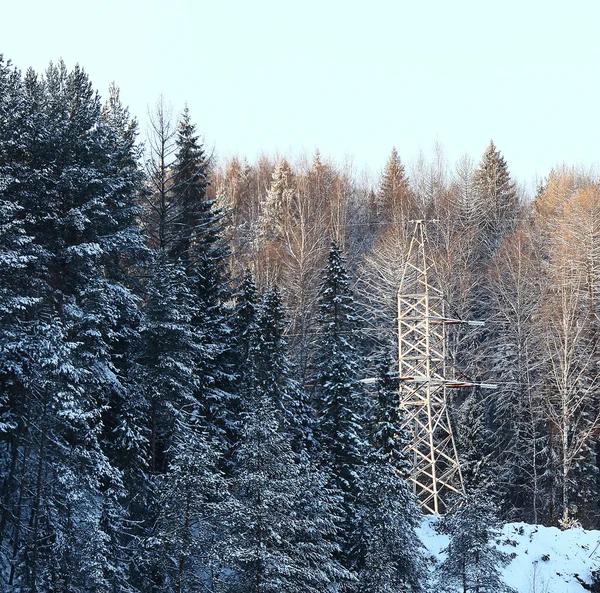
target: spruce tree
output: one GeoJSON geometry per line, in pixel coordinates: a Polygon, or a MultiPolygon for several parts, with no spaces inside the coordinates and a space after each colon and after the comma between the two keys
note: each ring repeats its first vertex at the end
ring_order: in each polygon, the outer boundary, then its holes
{"type": "Polygon", "coordinates": [[[414,197],[405,173],[405,169],[402,163],[395,147],[393,147],[381,177],[379,190],[377,195],[378,215],[379,219],[385,222],[390,222],[398,224],[403,224],[415,213],[415,204],[414,197]]]}
{"type": "MultiPolygon", "coordinates": [[[[164,154],[155,151],[155,171],[165,179],[163,204],[166,208],[163,219],[168,236],[157,253],[157,266],[150,284],[146,310],[150,325],[144,322],[141,333],[147,348],[140,366],[143,386],[149,378],[157,387],[149,404],[149,470],[158,475],[152,482],[148,494],[156,527],[164,538],[152,529],[146,531],[147,541],[155,542],[147,554],[146,582],[176,590],[194,590],[203,583],[200,573],[218,578],[219,571],[214,562],[222,538],[213,531],[219,500],[226,501],[225,489],[220,471],[223,451],[229,460],[237,438],[239,405],[226,355],[229,338],[224,302],[229,296],[227,269],[228,250],[221,240],[222,214],[207,196],[209,164],[186,107],[173,139],[165,126],[157,128],[156,141],[164,140],[164,154]],[[173,140],[174,161],[171,165],[166,161],[173,140]],[[177,510],[184,503],[185,515],[178,523],[177,510]],[[165,555],[177,561],[164,563],[165,555]]],[[[159,116],[157,124],[166,123],[159,116]]]]}
{"type": "Polygon", "coordinates": [[[258,328],[261,335],[261,343],[259,352],[261,373],[259,377],[261,388],[273,393],[273,401],[281,413],[285,429],[291,434],[294,452],[298,454],[310,452],[313,448],[314,410],[304,391],[294,378],[294,369],[290,360],[285,336],[286,318],[281,296],[277,287],[265,290],[257,320],[258,328]]]}
{"type": "Polygon", "coordinates": [[[189,110],[186,106],[180,120],[175,141],[176,149],[171,191],[177,203],[177,213],[174,223],[176,227],[175,233],[177,237],[172,248],[174,257],[182,260],[188,269],[193,263],[192,245],[196,242],[198,233],[205,233],[212,229],[202,228],[206,217],[212,206],[212,202],[207,200],[208,174],[209,163],[195,130],[195,126],[191,121],[189,110]]]}
{"type": "Polygon", "coordinates": [[[477,487],[467,491],[466,498],[457,500],[440,522],[437,529],[450,536],[449,546],[444,550],[447,556],[438,568],[438,587],[444,591],[454,591],[459,588],[466,593],[514,593],[513,589],[507,586],[502,580],[500,570],[508,561],[508,556],[495,548],[494,541],[500,534],[500,524],[497,518],[497,510],[486,489],[477,487]]]}
{"type": "MultiPolygon", "coordinates": [[[[132,395],[135,411],[143,413],[141,423],[145,440],[139,452],[143,454],[142,476],[135,485],[139,488],[134,494],[138,502],[133,510],[139,513],[133,517],[139,526],[138,537],[141,543],[134,575],[136,585],[142,589],[155,590],[170,584],[171,571],[166,571],[163,561],[164,547],[156,532],[164,515],[166,502],[162,485],[177,478],[169,476],[176,455],[181,454],[178,444],[186,441],[195,446],[195,433],[181,435],[185,422],[186,410],[195,410],[194,392],[196,387],[195,359],[203,354],[195,339],[192,327],[193,303],[186,281],[186,275],[180,266],[170,260],[165,250],[159,250],[150,269],[151,276],[146,287],[147,294],[142,312],[139,336],[135,351],[135,365],[132,372],[134,389],[132,395]]],[[[185,496],[180,490],[174,490],[172,497],[185,496]]],[[[178,483],[177,488],[184,487],[178,483]]]]}
{"type": "Polygon", "coordinates": [[[306,455],[294,453],[292,432],[295,422],[285,407],[290,380],[286,370],[288,364],[279,325],[283,313],[277,292],[270,291],[259,306],[252,277],[248,273],[243,282],[243,300],[239,304],[237,320],[239,366],[237,372],[240,395],[240,427],[239,438],[232,460],[232,493],[236,502],[232,515],[234,568],[232,590],[259,592],[327,591],[346,574],[332,557],[336,547],[328,537],[336,530],[332,518],[332,498],[321,475],[310,466],[306,455]]]}
{"type": "Polygon", "coordinates": [[[150,542],[153,565],[159,569],[162,579],[162,590],[183,593],[205,590],[217,590],[224,579],[224,561],[227,556],[227,545],[231,544],[227,528],[228,514],[231,508],[225,483],[219,470],[215,444],[211,442],[210,435],[201,419],[201,411],[197,403],[189,402],[178,411],[175,425],[169,465],[166,474],[158,480],[158,517],[150,542]]]}
{"type": "Polygon", "coordinates": [[[484,425],[484,408],[475,391],[471,391],[459,408],[456,420],[458,437],[457,442],[463,480],[466,488],[489,487],[493,479],[491,455],[488,444],[490,439],[484,425]]]}
{"type": "Polygon", "coordinates": [[[352,587],[357,591],[369,591],[380,593],[391,593],[397,591],[415,592],[425,590],[424,561],[421,544],[415,532],[422,518],[417,501],[407,481],[409,465],[405,449],[406,441],[399,414],[397,384],[390,372],[388,357],[382,357],[379,362],[379,371],[377,397],[371,412],[370,422],[372,430],[370,443],[360,472],[362,487],[356,503],[356,524],[352,554],[358,582],[352,587]]]}
{"type": "Polygon", "coordinates": [[[491,140],[489,145],[484,153],[481,161],[473,176],[473,188],[476,198],[473,223],[479,228],[483,251],[482,255],[488,259],[497,250],[504,235],[514,227],[519,208],[519,203],[515,186],[511,179],[507,164],[505,160],[491,140]]]}
{"type": "Polygon", "coordinates": [[[352,293],[342,254],[334,242],[331,247],[320,291],[319,332],[315,355],[316,362],[315,383],[315,406],[317,410],[316,438],[320,452],[322,465],[331,475],[332,486],[342,497],[342,514],[338,526],[340,531],[338,540],[347,568],[352,565],[349,557],[351,533],[354,527],[355,503],[360,491],[360,470],[365,450],[365,443],[363,435],[363,418],[357,371],[357,361],[352,338],[356,320],[352,293]]]}
{"type": "Polygon", "coordinates": [[[257,380],[255,368],[247,368],[256,364],[253,354],[258,338],[258,328],[257,323],[260,305],[259,294],[250,271],[247,269],[235,295],[236,301],[230,319],[229,351],[226,360],[226,369],[230,375],[225,385],[223,401],[217,402],[217,406],[209,416],[216,429],[218,437],[222,440],[225,453],[224,464],[227,473],[231,468],[232,458],[241,438],[242,422],[241,414],[245,406],[245,400],[252,391],[257,380]]]}
{"type": "MultiPolygon", "coordinates": [[[[283,430],[276,410],[266,395],[256,394],[257,400],[248,403],[243,416],[242,437],[234,457],[232,492],[237,502],[237,506],[231,515],[235,542],[232,548],[236,585],[231,589],[256,593],[296,591],[326,590],[328,583],[328,557],[321,557],[317,563],[315,552],[298,541],[303,531],[310,532],[310,527],[304,525],[306,519],[300,512],[298,497],[305,486],[292,452],[289,437],[283,430]],[[319,587],[313,587],[312,582],[324,581],[319,587]],[[317,573],[318,562],[321,563],[321,574],[317,573]]],[[[317,552],[321,553],[328,548],[323,547],[317,552]]]]}
{"type": "Polygon", "coordinates": [[[166,472],[178,412],[187,404],[193,404],[196,379],[194,371],[195,359],[203,354],[196,341],[191,324],[193,309],[192,297],[185,282],[185,275],[179,266],[170,262],[165,252],[158,252],[152,271],[152,276],[147,287],[147,295],[140,328],[140,338],[137,349],[136,387],[146,398],[149,451],[148,467],[151,474],[161,474],[166,472]]]}
{"type": "Polygon", "coordinates": [[[376,359],[377,381],[377,398],[372,407],[369,418],[370,432],[370,441],[377,457],[391,464],[401,477],[408,479],[410,472],[410,465],[405,450],[408,443],[408,437],[402,427],[399,405],[398,384],[397,373],[390,370],[391,360],[387,354],[380,354],[376,359]]]}
{"type": "Polygon", "coordinates": [[[357,577],[357,584],[351,589],[357,591],[370,591],[374,593],[415,592],[425,590],[426,581],[422,545],[415,531],[420,524],[422,517],[416,501],[405,479],[400,476],[391,463],[373,451],[366,459],[361,471],[361,478],[363,486],[356,502],[356,508],[352,555],[353,566],[357,577]]]}
{"type": "Polygon", "coordinates": [[[196,390],[195,397],[202,405],[211,430],[214,434],[219,433],[221,439],[227,439],[226,433],[233,427],[227,427],[228,417],[236,406],[231,372],[228,368],[228,349],[233,348],[227,302],[232,298],[228,271],[230,251],[223,237],[225,214],[207,194],[209,184],[210,160],[205,153],[186,107],[181,118],[175,142],[177,149],[173,166],[172,186],[170,191],[177,206],[177,214],[175,218],[176,234],[170,253],[183,267],[187,275],[188,289],[193,296],[194,304],[191,321],[196,342],[202,353],[195,361],[196,390]]]}

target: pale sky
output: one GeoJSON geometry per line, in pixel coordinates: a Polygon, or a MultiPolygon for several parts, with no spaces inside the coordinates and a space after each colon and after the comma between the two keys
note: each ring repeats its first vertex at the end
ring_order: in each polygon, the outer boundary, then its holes
{"type": "Polygon", "coordinates": [[[237,154],[252,160],[260,153],[311,154],[315,149],[339,162],[351,155],[357,169],[367,167],[377,175],[394,145],[407,165],[422,151],[429,155],[436,140],[442,144],[451,165],[465,152],[478,161],[491,138],[504,155],[516,180],[528,184],[547,175],[551,167],[563,162],[590,167],[600,161],[600,3],[596,0],[411,1],[263,0],[104,0],[92,3],[84,0],[3,0],[0,15],[0,52],[22,69],[44,70],[48,63],[63,58],[69,68],[79,62],[104,97],[112,80],[121,88],[122,98],[145,130],[148,109],[162,93],[178,113],[187,100],[193,119],[207,146],[222,156],[237,154]]]}

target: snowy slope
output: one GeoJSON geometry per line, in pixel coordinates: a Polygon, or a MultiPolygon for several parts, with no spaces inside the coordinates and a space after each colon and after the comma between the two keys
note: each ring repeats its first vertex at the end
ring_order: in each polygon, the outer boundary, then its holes
{"type": "MultiPolygon", "coordinates": [[[[556,528],[516,523],[504,525],[499,547],[502,551],[514,557],[503,570],[504,581],[519,593],[585,593],[585,589],[578,580],[577,576],[587,583],[591,583],[591,571],[600,568],[600,546],[596,549],[600,539],[600,531],[588,531],[581,529],[562,531],[556,528]]],[[[437,535],[433,527],[434,518],[427,518],[419,532],[429,556],[436,560],[444,559],[441,551],[448,543],[447,536],[437,535]]]]}

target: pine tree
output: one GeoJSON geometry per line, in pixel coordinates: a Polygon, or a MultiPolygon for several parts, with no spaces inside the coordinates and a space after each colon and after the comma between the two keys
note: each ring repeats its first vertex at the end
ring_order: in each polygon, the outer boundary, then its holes
{"type": "Polygon", "coordinates": [[[20,131],[22,119],[27,114],[20,75],[9,62],[5,63],[0,55],[0,154],[0,444],[0,473],[2,480],[0,495],[0,556],[5,567],[9,564],[12,553],[7,542],[10,538],[9,531],[20,531],[19,513],[15,510],[20,489],[18,482],[20,459],[27,433],[28,399],[27,393],[28,377],[28,366],[23,347],[30,341],[31,329],[25,322],[34,316],[35,298],[35,283],[28,272],[35,265],[36,253],[32,237],[28,236],[24,228],[23,209],[18,200],[17,188],[24,171],[23,155],[26,148],[26,134],[20,131]]]}
{"type": "Polygon", "coordinates": [[[111,138],[114,148],[115,165],[121,173],[121,188],[134,198],[124,201],[121,194],[112,195],[110,204],[111,218],[107,220],[107,233],[111,226],[116,228],[115,239],[122,247],[113,250],[105,263],[114,282],[104,287],[115,306],[111,312],[113,325],[118,331],[113,331],[110,342],[111,360],[117,376],[124,382],[122,386],[112,391],[103,419],[106,428],[105,434],[113,461],[125,468],[129,464],[120,455],[128,456],[127,450],[137,447],[135,443],[139,436],[136,430],[128,434],[134,439],[131,443],[118,426],[124,427],[122,415],[128,416],[130,392],[126,379],[130,375],[132,356],[132,345],[137,341],[140,318],[140,300],[131,276],[141,274],[140,269],[146,265],[150,256],[148,249],[141,243],[138,222],[140,209],[136,204],[142,178],[138,163],[140,156],[140,150],[136,143],[138,131],[137,121],[131,119],[128,109],[121,102],[119,89],[112,83],[109,90],[109,97],[102,108],[101,119],[111,138]],[[129,299],[119,298],[119,292],[124,284],[129,288],[129,299]],[[113,437],[122,439],[120,443],[115,442],[113,437]]]}
{"type": "Polygon", "coordinates": [[[22,80],[14,75],[7,95],[14,104],[19,132],[18,142],[2,143],[2,168],[10,173],[6,196],[16,207],[14,214],[25,234],[34,238],[29,244],[35,259],[30,259],[27,271],[31,279],[31,318],[21,360],[27,364],[29,377],[37,377],[37,385],[24,391],[22,426],[28,437],[17,445],[15,463],[22,456],[21,484],[15,498],[12,530],[13,564],[8,581],[36,589],[44,582],[66,583],[73,590],[103,590],[124,576],[127,560],[116,552],[125,537],[122,472],[112,463],[104,417],[116,392],[127,389],[119,370],[124,343],[135,333],[125,319],[138,303],[125,281],[123,254],[144,250],[134,223],[136,194],[139,182],[134,144],[124,142],[123,127],[103,115],[100,101],[83,69],[76,67],[69,73],[61,61],[38,77],[31,69],[22,80]],[[24,532],[25,516],[32,529],[24,532]],[[34,493],[28,500],[21,497],[24,492],[34,493]]]}

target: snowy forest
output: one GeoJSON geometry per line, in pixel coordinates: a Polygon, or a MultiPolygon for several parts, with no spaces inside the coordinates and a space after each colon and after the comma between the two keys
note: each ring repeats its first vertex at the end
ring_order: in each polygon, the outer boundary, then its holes
{"type": "Polygon", "coordinates": [[[215,158],[205,147],[200,123],[211,114],[171,113],[162,99],[150,111],[146,138],[113,87],[102,99],[82,68],[52,63],[44,73],[24,72],[0,58],[0,590],[33,593],[387,593],[441,591],[509,591],[497,574],[506,558],[490,544],[503,521],[520,521],[549,526],[599,528],[600,399],[598,343],[600,328],[600,178],[568,165],[551,171],[531,198],[520,192],[499,149],[491,142],[477,161],[465,156],[452,168],[439,151],[407,168],[394,148],[374,182],[316,153],[310,157],[215,158]],[[415,219],[425,219],[436,282],[454,318],[486,321],[482,327],[457,326],[450,336],[447,356],[456,376],[498,385],[497,390],[461,389],[452,391],[451,414],[467,495],[457,499],[438,525],[450,538],[447,559],[433,570],[415,533],[424,518],[408,481],[410,468],[398,399],[396,297],[415,219]]]}

